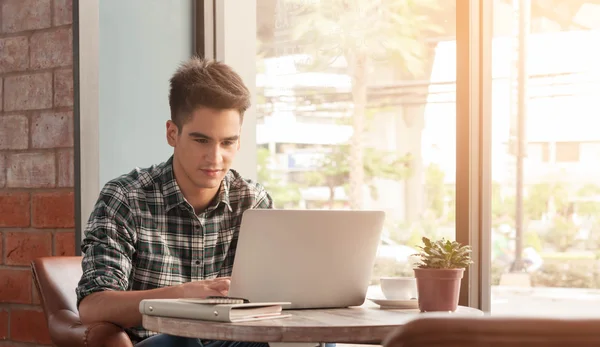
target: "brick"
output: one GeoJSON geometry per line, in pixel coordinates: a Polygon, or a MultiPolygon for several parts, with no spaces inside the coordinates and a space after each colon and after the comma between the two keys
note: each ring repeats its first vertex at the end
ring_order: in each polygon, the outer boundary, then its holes
{"type": "Polygon", "coordinates": [[[5,264],[10,265],[15,265],[28,266],[34,258],[52,255],[52,235],[48,232],[7,232],[5,235],[5,264]]]}
{"type": "Polygon", "coordinates": [[[44,152],[42,153],[14,153],[8,155],[7,187],[12,188],[35,188],[54,187],[56,179],[56,171],[55,154],[52,152],[44,152]]]}
{"type": "Polygon", "coordinates": [[[50,193],[38,193],[33,195],[32,200],[32,223],[34,227],[41,228],[73,228],[75,223],[74,212],[74,192],[52,192],[50,193]]]}
{"type": "Polygon", "coordinates": [[[32,283],[32,277],[30,269],[0,269],[0,303],[12,303],[29,304],[31,301],[31,291],[25,289],[31,287],[32,283]]]}
{"type": "Polygon", "coordinates": [[[28,149],[28,120],[26,116],[22,115],[10,115],[6,116],[0,117],[0,150],[7,149],[28,149]]]}
{"type": "Polygon", "coordinates": [[[45,72],[16,76],[6,77],[4,81],[4,111],[27,110],[51,108],[53,95],[52,90],[52,72],[45,72]]]}
{"type": "Polygon", "coordinates": [[[73,118],[71,112],[43,112],[40,114],[32,117],[31,124],[31,139],[33,148],[50,148],[73,147],[73,118]]]}
{"type": "Polygon", "coordinates": [[[3,107],[3,80],[4,79],[0,78],[0,111],[2,111],[3,107]]]}
{"type": "Polygon", "coordinates": [[[54,0],[54,26],[58,26],[72,23],[72,6],[73,0],[54,0]]]}
{"type": "Polygon", "coordinates": [[[3,264],[4,262],[3,242],[3,234],[4,233],[0,232],[0,264],[3,264]]]}
{"type": "Polygon", "coordinates": [[[4,188],[6,181],[7,162],[6,155],[2,153],[0,153],[0,188],[4,188]]]}
{"type": "Polygon", "coordinates": [[[7,310],[3,309],[0,308],[0,340],[4,340],[8,338],[9,322],[9,313],[7,310]]]}
{"type": "Polygon", "coordinates": [[[29,62],[29,47],[28,38],[25,36],[20,36],[16,37],[11,37],[0,39],[0,73],[20,71],[27,69],[29,62]]]}
{"type": "Polygon", "coordinates": [[[62,28],[49,32],[42,32],[34,33],[30,39],[30,64],[32,68],[36,69],[56,67],[71,65],[73,52],[72,47],[72,32],[71,28],[62,28]]]}
{"type": "Polygon", "coordinates": [[[68,232],[58,232],[54,234],[54,245],[55,249],[54,256],[75,256],[75,234],[73,230],[68,232]]]}
{"type": "Polygon", "coordinates": [[[62,150],[58,152],[58,187],[74,187],[74,149],[68,149],[66,150],[62,150]]]}
{"type": "Polygon", "coordinates": [[[73,106],[73,73],[72,69],[56,70],[55,72],[54,79],[54,107],[73,106]]]}
{"type": "Polygon", "coordinates": [[[44,314],[41,310],[21,309],[13,308],[10,313],[10,336],[13,341],[26,342],[42,344],[50,344],[52,343],[48,329],[46,319],[44,314]]]}
{"type": "Polygon", "coordinates": [[[30,224],[30,194],[22,192],[2,192],[0,195],[0,227],[28,227],[30,224]]]}
{"type": "Polygon", "coordinates": [[[0,13],[2,14],[1,23],[3,32],[15,32],[47,28],[51,26],[51,0],[4,0],[0,13]]]}

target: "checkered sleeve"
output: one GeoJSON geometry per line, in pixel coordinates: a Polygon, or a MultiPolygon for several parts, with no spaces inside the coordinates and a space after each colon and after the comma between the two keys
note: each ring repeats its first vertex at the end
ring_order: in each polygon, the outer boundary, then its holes
{"type": "Polygon", "coordinates": [[[252,208],[259,209],[270,209],[274,208],[274,204],[272,199],[270,195],[263,186],[257,183],[256,186],[257,191],[256,194],[256,202],[252,208]]]}
{"type": "Polygon", "coordinates": [[[132,260],[135,242],[135,222],[124,191],[119,185],[108,182],[102,191],[87,224],[85,235],[81,248],[82,252],[82,267],[83,273],[76,290],[78,307],[83,298],[95,292],[110,290],[127,290],[129,283],[129,278],[132,268],[132,260]]]}

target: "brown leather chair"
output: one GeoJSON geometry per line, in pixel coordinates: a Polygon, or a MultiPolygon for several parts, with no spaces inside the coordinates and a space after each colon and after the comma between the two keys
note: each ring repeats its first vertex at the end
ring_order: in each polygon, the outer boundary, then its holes
{"type": "Polygon", "coordinates": [[[583,319],[537,318],[515,317],[483,316],[485,317],[437,317],[419,318],[406,324],[390,335],[384,342],[384,347],[560,347],[565,347],[569,346],[584,347],[600,346],[600,319],[583,319]]]}
{"type": "Polygon", "coordinates": [[[53,344],[59,347],[81,347],[85,346],[94,347],[132,347],[133,345],[127,334],[119,327],[111,323],[97,323],[85,325],[80,322],[78,310],[76,306],[76,296],[75,289],[82,274],[81,263],[81,257],[43,257],[34,260],[31,265],[33,277],[47,321],[48,327],[53,344]]]}

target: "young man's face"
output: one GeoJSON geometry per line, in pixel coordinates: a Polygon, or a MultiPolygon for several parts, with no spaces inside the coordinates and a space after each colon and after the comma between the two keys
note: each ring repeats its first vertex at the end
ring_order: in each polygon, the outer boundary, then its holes
{"type": "Polygon", "coordinates": [[[174,147],[175,157],[187,179],[198,188],[218,188],[224,176],[231,166],[232,162],[240,147],[241,118],[239,111],[232,109],[221,110],[206,108],[198,108],[192,114],[189,120],[183,124],[181,131],[179,132],[176,125],[170,120],[167,124],[167,138],[170,145],[174,147]]]}

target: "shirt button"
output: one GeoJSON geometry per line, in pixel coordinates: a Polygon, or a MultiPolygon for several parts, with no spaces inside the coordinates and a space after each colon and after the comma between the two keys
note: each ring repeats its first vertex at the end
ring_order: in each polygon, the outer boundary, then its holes
{"type": "Polygon", "coordinates": [[[195,263],[196,265],[200,265],[200,261],[198,260],[196,260],[195,263]]]}

